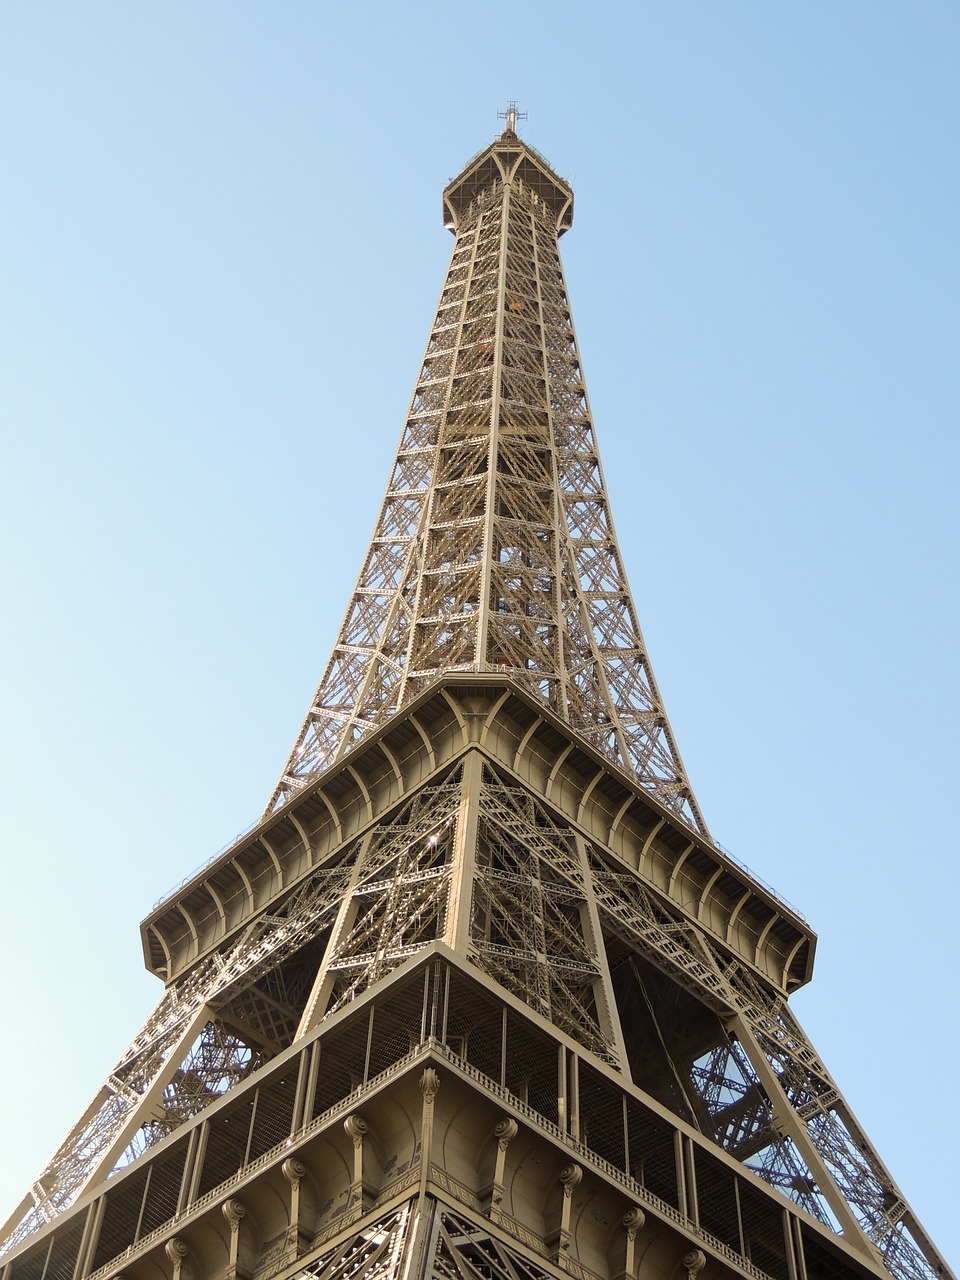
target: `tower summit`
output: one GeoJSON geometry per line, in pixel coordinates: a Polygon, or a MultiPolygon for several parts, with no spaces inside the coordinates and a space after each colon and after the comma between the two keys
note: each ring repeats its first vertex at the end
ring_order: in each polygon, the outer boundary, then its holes
{"type": "Polygon", "coordinates": [[[282,804],[443,674],[458,671],[508,674],[603,755],[635,777],[659,802],[701,833],[707,832],[683,767],[645,649],[613,529],[557,242],[573,221],[573,191],[534,150],[515,136],[516,106],[510,106],[505,133],[471,161],[443,192],[443,223],[456,235],[454,249],[373,539],[326,670],[269,807],[282,804]]]}
{"type": "Polygon", "coordinates": [[[515,131],[520,115],[511,103],[504,132],[443,191],[443,214],[455,245],[376,527],[330,661],[262,821],[155,908],[141,926],[146,966],[165,982],[163,998],[4,1227],[0,1280],[392,1280],[401,1276],[448,1280],[727,1280],[934,1280],[951,1276],[794,1017],[787,997],[810,978],[816,939],[803,918],[713,844],[691,791],[647,657],[613,531],[557,243],[572,223],[573,191],[515,131]]]}

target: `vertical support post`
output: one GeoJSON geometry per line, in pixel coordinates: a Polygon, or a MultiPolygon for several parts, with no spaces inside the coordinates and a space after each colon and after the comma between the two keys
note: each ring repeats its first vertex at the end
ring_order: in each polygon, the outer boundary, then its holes
{"type": "Polygon", "coordinates": [[[447,917],[444,942],[461,955],[467,955],[470,943],[471,914],[474,878],[476,873],[476,854],[483,766],[483,758],[477,750],[471,750],[466,756],[463,763],[461,798],[457,818],[453,848],[453,865],[449,888],[447,917]]]}
{"type": "Polygon", "coordinates": [[[435,992],[437,963],[432,966],[426,966],[423,971],[423,995],[419,1041],[421,1045],[425,1042],[428,1032],[428,1020],[431,1008],[430,998],[432,987],[435,992]]]}
{"type": "Polygon", "coordinates": [[[576,1140],[580,1139],[579,1074],[579,1057],[575,1052],[571,1052],[570,1059],[570,1066],[568,1078],[569,1082],[569,1117],[570,1125],[569,1130],[572,1137],[576,1140]]]}
{"type": "Polygon", "coordinates": [[[199,1127],[195,1156],[188,1178],[186,1167],[184,1182],[185,1191],[184,1202],[185,1208],[194,1202],[199,1193],[200,1182],[210,1130],[209,1120],[204,1120],[199,1127]]]}
{"type": "Polygon", "coordinates": [[[294,1102],[291,1119],[290,1136],[294,1135],[304,1125],[304,1116],[310,1065],[313,1051],[316,1046],[316,1041],[300,1053],[298,1063],[298,1074],[294,1102]]]}
{"type": "Polygon", "coordinates": [[[574,1191],[583,1179],[583,1170],[581,1166],[572,1162],[563,1168],[558,1178],[562,1189],[559,1228],[547,1235],[548,1256],[561,1268],[566,1269],[570,1251],[571,1241],[570,1227],[572,1216],[572,1202],[574,1191]]]}
{"type": "Polygon", "coordinates": [[[228,1267],[225,1274],[225,1280],[250,1280],[253,1269],[246,1264],[247,1258],[241,1259],[241,1222],[246,1213],[246,1206],[240,1201],[231,1197],[221,1207],[222,1213],[230,1228],[228,1267]]]}
{"type": "Polygon", "coordinates": [[[564,1045],[558,1043],[558,1124],[561,1130],[568,1131],[568,1116],[569,1110],[568,1093],[567,1051],[564,1045]]]}
{"type": "Polygon", "coordinates": [[[782,1209],[782,1226],[786,1259],[788,1272],[788,1280],[799,1280],[798,1272],[794,1250],[794,1242],[791,1222],[792,1216],[787,1210],[782,1209]]]}
{"type": "Polygon", "coordinates": [[[444,966],[444,977],[443,996],[440,1027],[440,1035],[439,1039],[442,1044],[447,1044],[448,1022],[448,1016],[450,1005],[450,993],[451,971],[449,966],[444,966]]]}
{"type": "Polygon", "coordinates": [[[310,1060],[303,1106],[302,1127],[306,1127],[313,1118],[313,1110],[315,1105],[318,1080],[322,1052],[320,1043],[317,1039],[310,1047],[310,1060]]]}
{"type": "Polygon", "coordinates": [[[479,1198],[484,1212],[494,1221],[498,1221],[500,1216],[500,1207],[503,1201],[506,1160],[508,1147],[518,1132],[518,1123],[510,1117],[503,1117],[494,1128],[493,1134],[497,1142],[493,1175],[489,1185],[480,1189],[479,1198]]]}
{"type": "Polygon", "coordinates": [[[734,1178],[734,1187],[739,1243],[739,1253],[746,1258],[747,1254],[746,1237],[744,1229],[743,1216],[740,1191],[740,1178],[734,1178]]]}
{"type": "Polygon", "coordinates": [[[636,1280],[638,1263],[637,1238],[638,1233],[645,1223],[645,1212],[638,1206],[634,1206],[624,1214],[621,1223],[624,1230],[622,1236],[618,1234],[614,1241],[614,1255],[610,1259],[610,1270],[611,1280],[636,1280]]]}
{"type": "Polygon", "coordinates": [[[499,1083],[502,1089],[506,1087],[507,1073],[508,1031],[508,1017],[506,1004],[501,1007],[501,1041],[500,1070],[499,1083]]]}
{"type": "Polygon", "coordinates": [[[373,1002],[369,1007],[367,1025],[367,1032],[363,1067],[362,1080],[363,1085],[366,1085],[368,1081],[374,1032],[376,1006],[373,1002]]]}
{"type": "Polygon", "coordinates": [[[791,1213],[788,1214],[793,1243],[793,1254],[796,1266],[798,1280],[808,1280],[800,1220],[791,1213]]]}
{"type": "Polygon", "coordinates": [[[249,1163],[256,1123],[257,1113],[260,1094],[260,1089],[258,1086],[254,1091],[246,1144],[243,1162],[244,1169],[249,1163]]]}
{"type": "MultiPolygon", "coordinates": [[[[134,1245],[139,1242],[143,1219],[147,1203],[154,1165],[150,1165],[147,1170],[133,1238],[134,1245]]],[[[205,1123],[200,1126],[200,1133],[206,1129],[205,1123]]],[[[186,1178],[182,1186],[186,1187],[186,1178]]],[[[178,1202],[178,1215],[180,1210],[178,1202]]]]}
{"type": "Polygon", "coordinates": [[[302,1204],[301,1183],[307,1172],[305,1165],[294,1158],[289,1158],[283,1162],[281,1169],[290,1189],[289,1225],[287,1230],[286,1251],[287,1262],[292,1262],[305,1253],[310,1246],[310,1235],[302,1226],[302,1204]]]}
{"type": "Polygon", "coordinates": [[[433,1144],[435,1103],[440,1084],[439,1073],[432,1067],[426,1067],[420,1077],[420,1088],[423,1097],[421,1127],[421,1160],[420,1193],[425,1194],[433,1157],[433,1144]]]}
{"type": "Polygon", "coordinates": [[[699,1226],[699,1211],[694,1146],[692,1139],[687,1135],[681,1135],[681,1140],[683,1151],[687,1201],[687,1215],[692,1222],[699,1226]]]}
{"type": "MultiPolygon", "coordinates": [[[[202,1132],[206,1130],[207,1124],[203,1123],[192,1129],[189,1136],[177,1203],[177,1215],[181,1214],[189,1202],[189,1194],[193,1179],[198,1146],[202,1132]]],[[[138,1235],[139,1233],[139,1219],[138,1221],[138,1235]]],[[[149,1172],[153,1172],[151,1166],[149,1172]]]]}
{"type": "Polygon", "coordinates": [[[344,1120],[344,1130],[353,1142],[353,1165],[351,1189],[351,1211],[354,1216],[359,1216],[363,1211],[371,1206],[375,1197],[375,1190],[365,1177],[364,1142],[369,1128],[365,1119],[356,1112],[344,1120]]]}
{"type": "Polygon", "coordinates": [[[87,1210],[80,1244],[73,1273],[74,1280],[80,1280],[89,1274],[103,1216],[106,1202],[105,1196],[101,1195],[87,1210]]]}
{"type": "Polygon", "coordinates": [[[674,1130],[674,1149],[678,1191],[678,1206],[685,1217],[690,1218],[687,1192],[686,1165],[684,1154],[683,1134],[678,1130],[674,1130]]]}

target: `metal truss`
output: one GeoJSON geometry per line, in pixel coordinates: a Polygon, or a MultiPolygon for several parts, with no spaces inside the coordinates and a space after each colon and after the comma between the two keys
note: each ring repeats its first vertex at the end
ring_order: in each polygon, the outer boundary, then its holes
{"type": "Polygon", "coordinates": [[[422,1276],[425,1280],[553,1280],[554,1271],[535,1263],[492,1233],[488,1224],[479,1223],[441,1203],[426,1198],[418,1202],[410,1201],[387,1213],[369,1220],[334,1246],[314,1257],[296,1274],[304,1280],[393,1280],[402,1275],[422,1276]]]}
{"type": "Polygon", "coordinates": [[[598,749],[636,775],[642,786],[701,832],[707,830],[688,783],[646,653],[611,520],[557,242],[570,220],[571,192],[537,155],[508,131],[444,193],[457,238],[375,533],[325,673],[268,809],[279,806],[440,674],[454,670],[501,670],[520,680],[598,749]]]}
{"type": "Polygon", "coordinates": [[[438,1204],[428,1275],[434,1280],[551,1280],[552,1274],[546,1267],[535,1264],[492,1234],[489,1228],[438,1204]]]}
{"type": "Polygon", "coordinates": [[[773,1103],[762,1087],[742,1046],[737,1040],[714,1048],[691,1068],[691,1079],[709,1119],[708,1129],[724,1149],[833,1230],[838,1230],[838,1224],[795,1144],[781,1133],[777,1125],[773,1103]]]}
{"type": "Polygon", "coordinates": [[[396,1209],[366,1224],[353,1235],[310,1260],[296,1275],[306,1280],[393,1280],[401,1275],[416,1225],[415,1204],[409,1201],[396,1209]]]}
{"type": "MultiPolygon", "coordinates": [[[[0,1232],[4,1249],[12,1248],[68,1207],[97,1174],[106,1176],[115,1165],[128,1162],[241,1080],[279,1046],[265,1034],[265,1026],[276,1023],[277,1003],[270,994],[283,964],[333,921],[351,873],[348,860],[334,868],[314,872],[272,917],[261,916],[233,945],[200,961],[183,980],[171,986],[114,1067],[92,1101],[0,1232]]],[[[292,1009],[286,1019],[297,1025],[292,1009]]]]}
{"type": "Polygon", "coordinates": [[[472,959],[489,974],[564,1031],[612,1065],[622,1067],[622,1047],[617,1044],[610,1012],[609,983],[598,929],[593,923],[584,868],[575,834],[557,824],[527,790],[503,785],[488,770],[481,790],[471,926],[472,959]]]}
{"type": "Polygon", "coordinates": [[[301,1025],[302,1030],[339,1009],[433,939],[443,936],[448,905],[453,840],[462,799],[459,771],[443,784],[420,791],[394,820],[377,825],[358,851],[347,889],[301,1025]]]}
{"type": "Polygon", "coordinates": [[[117,1164],[123,1165],[131,1162],[230,1089],[243,1081],[263,1061],[263,1055],[227,1028],[217,1019],[206,1023],[172,1078],[163,1090],[155,1110],[157,1117],[143,1121],[117,1164]]]}
{"type": "Polygon", "coordinates": [[[643,955],[715,1011],[742,1048],[700,1065],[692,1078],[715,1117],[721,1087],[742,1101],[753,1091],[757,1111],[739,1116],[746,1126],[736,1125],[733,1111],[719,1125],[718,1140],[729,1144],[732,1155],[740,1152],[757,1171],[827,1223],[837,1223],[846,1234],[861,1230],[893,1274],[906,1280],[931,1280],[949,1272],[938,1252],[910,1210],[894,1180],[852,1114],[831,1077],[783,999],[746,970],[744,965],[720,950],[703,931],[669,907],[635,877],[622,875],[595,851],[591,857],[592,880],[603,924],[636,946],[643,955]],[[757,1133],[776,1133],[779,1141],[757,1148],[767,1159],[750,1159],[757,1133]],[[739,1087],[728,1071],[733,1061],[743,1078],[739,1087]]]}

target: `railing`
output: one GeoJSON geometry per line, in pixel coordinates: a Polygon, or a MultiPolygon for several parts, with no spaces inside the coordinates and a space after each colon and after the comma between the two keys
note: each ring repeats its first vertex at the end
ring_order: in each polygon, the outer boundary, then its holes
{"type": "Polygon", "coordinates": [[[806,924],[810,923],[804,914],[791,902],[783,895],[776,890],[730,850],[714,838],[712,842],[715,848],[758,884],[780,904],[785,907],[806,924]]]}
{"type": "Polygon", "coordinates": [[[359,1097],[406,1069],[427,1053],[428,1045],[422,1043],[356,1090],[304,1125],[299,1130],[244,1166],[226,1180],[193,1201],[162,1224],[127,1247],[124,1251],[90,1274],[86,1280],[103,1280],[120,1272],[125,1262],[168,1237],[177,1226],[218,1202],[233,1188],[246,1181],[259,1170],[273,1164],[283,1152],[291,1154],[298,1145],[313,1133],[327,1127],[342,1114],[346,1114],[356,1107],[359,1097]]]}
{"type": "Polygon", "coordinates": [[[206,859],[154,902],[151,913],[174,896],[187,884],[212,865],[239,841],[257,827],[263,819],[258,817],[247,826],[215,853],[206,859]]]}

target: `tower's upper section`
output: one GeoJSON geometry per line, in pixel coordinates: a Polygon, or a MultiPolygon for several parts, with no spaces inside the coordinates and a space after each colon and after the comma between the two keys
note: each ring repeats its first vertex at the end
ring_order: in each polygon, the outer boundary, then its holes
{"type": "Polygon", "coordinates": [[[520,684],[672,812],[705,833],[649,664],[615,537],[558,247],[558,237],[572,222],[573,191],[515,131],[516,110],[510,109],[505,132],[468,164],[443,193],[445,221],[457,237],[376,528],[330,661],[270,806],[280,805],[441,677],[453,672],[495,673],[520,684]]]}
{"type": "Polygon", "coordinates": [[[443,192],[443,224],[456,234],[463,217],[480,197],[513,184],[530,192],[540,201],[553,219],[558,236],[571,227],[573,218],[573,192],[569,184],[557,175],[537,152],[519,139],[512,126],[513,121],[508,119],[508,127],[493,144],[475,156],[443,192]]]}

